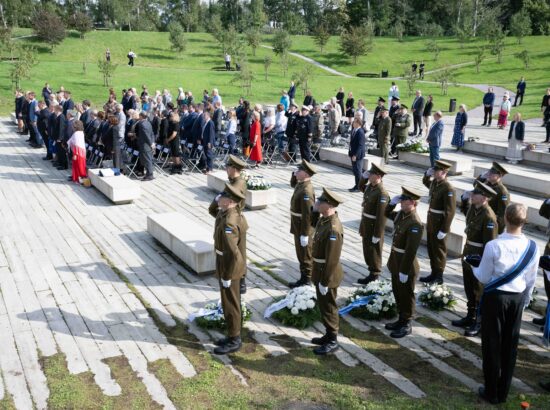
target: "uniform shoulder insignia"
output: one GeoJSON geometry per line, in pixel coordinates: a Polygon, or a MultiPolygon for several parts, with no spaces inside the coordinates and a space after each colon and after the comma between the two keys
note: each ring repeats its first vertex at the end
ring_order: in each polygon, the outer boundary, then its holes
{"type": "Polygon", "coordinates": [[[305,201],[309,201],[310,198],[309,195],[305,194],[303,198],[305,201]]]}
{"type": "Polygon", "coordinates": [[[335,233],[331,233],[329,237],[330,240],[332,241],[336,241],[337,237],[335,233]]]}
{"type": "Polygon", "coordinates": [[[226,234],[230,234],[234,231],[233,230],[230,226],[226,226],[225,228],[225,232],[226,234]]]}
{"type": "Polygon", "coordinates": [[[451,197],[455,194],[451,191],[448,191],[448,196],[451,197]]]}
{"type": "Polygon", "coordinates": [[[380,199],[380,203],[385,203],[387,202],[387,198],[385,196],[381,196],[380,199]]]}
{"type": "Polygon", "coordinates": [[[411,233],[419,233],[420,229],[418,226],[413,226],[411,229],[411,233]]]}
{"type": "Polygon", "coordinates": [[[501,198],[503,200],[507,200],[508,196],[507,198],[507,195],[502,195],[501,198]]]}
{"type": "Polygon", "coordinates": [[[491,221],[487,223],[487,229],[493,229],[495,226],[495,224],[491,221]]]}

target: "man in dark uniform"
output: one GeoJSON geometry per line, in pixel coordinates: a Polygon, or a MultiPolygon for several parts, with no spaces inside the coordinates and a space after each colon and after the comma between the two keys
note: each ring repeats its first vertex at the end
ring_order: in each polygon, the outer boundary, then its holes
{"type": "MultiPolygon", "coordinates": [[[[241,214],[244,210],[245,206],[247,190],[247,183],[241,176],[241,171],[246,167],[246,163],[231,153],[226,164],[226,171],[228,176],[229,184],[233,186],[238,191],[242,193],[243,199],[238,202],[238,209],[241,214]]],[[[217,217],[219,206],[218,202],[222,195],[221,193],[214,198],[214,199],[211,203],[208,210],[210,215],[217,217]]],[[[246,265],[240,283],[240,293],[243,294],[247,292],[246,281],[246,265]]],[[[246,258],[246,239],[245,237],[241,243],[242,246],[241,253],[246,258]]],[[[245,219],[244,224],[247,230],[248,228],[245,219]]]]}
{"type": "Polygon", "coordinates": [[[416,280],[420,269],[416,254],[421,241],[423,230],[423,225],[416,211],[417,204],[421,197],[420,193],[402,186],[402,195],[394,197],[386,208],[385,213],[386,217],[392,219],[394,223],[394,233],[391,251],[387,266],[391,274],[392,286],[399,315],[398,321],[385,324],[385,329],[393,331],[389,335],[394,338],[400,338],[410,334],[412,330],[410,322],[415,314],[415,307],[416,301],[414,292],[416,280]],[[398,212],[393,211],[399,202],[402,209],[398,212]]]}
{"type": "MultiPolygon", "coordinates": [[[[539,215],[545,218],[550,220],[550,198],[547,198],[542,204],[539,210],[539,215]]],[[[546,272],[543,272],[544,285],[547,298],[550,302],[550,279],[546,272]]],[[[544,256],[550,255],[550,221],[546,232],[549,238],[544,250],[544,256]]],[[[532,320],[535,325],[544,326],[546,321],[546,317],[541,318],[536,318],[532,320]]],[[[544,387],[548,390],[550,390],[550,383],[548,383],[548,387],[544,387]]]]}
{"type": "Polygon", "coordinates": [[[214,350],[214,354],[226,354],[237,351],[241,348],[241,309],[240,280],[246,268],[246,256],[242,254],[242,244],[245,239],[247,227],[246,220],[239,210],[238,205],[245,197],[236,187],[227,183],[218,203],[220,209],[216,218],[214,233],[214,244],[216,255],[216,275],[219,279],[222,307],[227,325],[227,337],[215,342],[217,346],[214,350]]]}
{"type": "MultiPolygon", "coordinates": [[[[400,108],[400,99],[401,98],[393,96],[392,100],[390,103],[389,111],[389,115],[393,122],[395,116],[400,108]]],[[[392,129],[393,131],[393,126],[392,129]]]]}
{"type": "Polygon", "coordinates": [[[370,128],[374,131],[374,134],[377,135],[378,129],[378,125],[380,121],[380,117],[379,115],[381,111],[381,110],[386,107],[384,106],[385,102],[384,98],[380,97],[379,96],[378,101],[378,102],[373,115],[373,120],[370,128]]]}
{"type": "MultiPolygon", "coordinates": [[[[474,190],[468,193],[469,201],[471,204],[466,211],[466,243],[463,250],[463,258],[475,255],[482,256],[486,244],[497,237],[498,227],[497,219],[495,214],[488,204],[489,199],[495,196],[496,192],[489,186],[479,181],[476,181],[474,190]]],[[[466,317],[452,321],[452,326],[462,327],[466,328],[466,336],[474,336],[478,334],[480,329],[480,321],[477,315],[477,311],[483,290],[483,286],[476,278],[473,273],[471,265],[463,259],[462,264],[464,289],[467,299],[467,313],[466,317]]]]}
{"type": "Polygon", "coordinates": [[[316,203],[316,208],[320,214],[316,227],[313,239],[313,263],[312,279],[316,289],[317,299],[323,324],[327,330],[324,336],[311,339],[311,343],[320,346],[314,349],[314,353],[318,355],[325,355],[338,350],[337,336],[339,328],[339,315],[336,302],[337,296],[337,290],[343,278],[343,271],[340,262],[340,258],[344,235],[342,226],[335,208],[343,202],[339,196],[323,187],[323,192],[316,203]]]}
{"type": "Polygon", "coordinates": [[[142,181],[149,181],[154,179],[153,170],[153,152],[154,136],[151,124],[147,118],[147,112],[141,111],[139,115],[139,120],[135,128],[139,152],[139,158],[141,165],[146,169],[146,173],[142,181]]]}
{"type": "Polygon", "coordinates": [[[310,284],[313,265],[312,252],[312,238],[314,227],[312,223],[313,207],[315,200],[315,194],[311,179],[317,172],[316,168],[306,160],[302,160],[297,171],[293,172],[290,183],[294,190],[290,205],[291,223],[290,233],[293,234],[296,253],[300,268],[300,279],[295,282],[289,283],[289,287],[293,288],[310,284]]]}
{"type": "Polygon", "coordinates": [[[490,170],[476,178],[476,179],[489,185],[497,194],[489,201],[489,205],[496,214],[498,223],[498,233],[501,234],[504,230],[505,226],[504,221],[504,214],[506,208],[510,202],[510,196],[508,190],[502,182],[502,178],[509,172],[496,162],[493,162],[490,170]]]}
{"type": "Polygon", "coordinates": [[[389,196],[384,188],[382,180],[386,172],[382,165],[380,167],[373,162],[366,178],[361,180],[359,188],[364,192],[362,207],[362,215],[359,230],[362,240],[364,258],[370,274],[365,278],[358,279],[359,284],[365,285],[378,279],[382,269],[382,250],[384,242],[384,233],[386,222],[385,210],[389,200],[389,196]],[[365,181],[369,181],[365,188],[365,181]]]}
{"type": "Polygon", "coordinates": [[[384,158],[384,163],[387,164],[389,163],[389,156],[391,136],[392,125],[392,121],[386,108],[382,107],[380,111],[380,115],[377,132],[378,145],[381,152],[381,157],[384,158]]]}
{"type": "Polygon", "coordinates": [[[312,118],[310,115],[310,110],[308,106],[304,105],[301,109],[301,115],[297,117],[296,124],[296,134],[298,141],[302,160],[311,161],[311,153],[309,145],[312,139],[313,135],[313,123],[312,118]]]}
{"type": "Polygon", "coordinates": [[[452,165],[440,160],[436,160],[434,168],[431,168],[426,171],[422,181],[425,186],[429,189],[429,208],[427,218],[427,242],[428,254],[430,259],[431,273],[429,276],[421,278],[420,281],[427,283],[436,282],[442,285],[443,281],[443,274],[446,265],[447,253],[446,237],[450,230],[451,224],[456,212],[456,195],[455,190],[447,178],[448,171],[452,165]]]}
{"type": "Polygon", "coordinates": [[[297,110],[297,105],[291,102],[289,110],[284,114],[288,119],[285,133],[288,139],[288,152],[285,159],[288,161],[293,160],[295,161],[296,145],[297,141],[296,137],[297,125],[297,121],[299,116],[299,112],[297,110]]]}

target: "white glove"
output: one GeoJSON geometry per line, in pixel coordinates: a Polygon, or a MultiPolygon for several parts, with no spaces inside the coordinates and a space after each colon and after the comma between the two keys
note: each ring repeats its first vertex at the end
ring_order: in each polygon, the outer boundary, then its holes
{"type": "Polygon", "coordinates": [[[324,296],[325,295],[328,293],[328,287],[325,287],[319,283],[318,287],[321,294],[322,295],[324,296]]]}
{"type": "Polygon", "coordinates": [[[227,281],[222,279],[222,284],[224,288],[229,288],[231,285],[231,280],[227,280],[227,281]]]}
{"type": "Polygon", "coordinates": [[[431,166],[426,172],[426,175],[431,177],[432,175],[433,177],[434,171],[434,170],[431,166]]]}
{"type": "Polygon", "coordinates": [[[371,240],[373,244],[377,244],[380,240],[380,238],[374,237],[373,236],[371,240]]]}
{"type": "Polygon", "coordinates": [[[548,281],[550,281],[550,270],[543,270],[544,274],[545,274],[548,281]]]}
{"type": "Polygon", "coordinates": [[[439,231],[437,235],[437,239],[439,240],[443,240],[445,238],[447,234],[443,232],[439,231]]]}
{"type": "Polygon", "coordinates": [[[309,241],[309,237],[307,236],[300,236],[300,243],[302,247],[306,247],[307,246],[309,241]]]}
{"type": "Polygon", "coordinates": [[[364,179],[368,179],[369,175],[370,175],[369,171],[364,171],[362,175],[362,176],[364,179]]]}
{"type": "Polygon", "coordinates": [[[215,198],[215,202],[219,202],[220,197],[221,199],[221,194],[218,194],[215,198]]]}
{"type": "Polygon", "coordinates": [[[398,196],[395,196],[391,199],[390,204],[391,205],[396,205],[401,202],[401,195],[396,195],[398,196]]]}
{"type": "Polygon", "coordinates": [[[461,195],[461,199],[464,201],[468,201],[471,197],[472,193],[472,191],[466,191],[461,195]]]}
{"type": "Polygon", "coordinates": [[[399,273],[399,279],[401,283],[406,283],[408,280],[408,275],[401,273],[399,273]]]}

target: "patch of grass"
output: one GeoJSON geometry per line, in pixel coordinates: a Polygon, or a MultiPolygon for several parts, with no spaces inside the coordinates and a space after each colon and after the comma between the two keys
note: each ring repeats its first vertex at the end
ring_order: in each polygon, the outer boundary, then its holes
{"type": "Polygon", "coordinates": [[[13,398],[11,395],[6,392],[5,393],[4,397],[0,402],[0,409],[5,410],[17,410],[14,403],[13,398]]]}

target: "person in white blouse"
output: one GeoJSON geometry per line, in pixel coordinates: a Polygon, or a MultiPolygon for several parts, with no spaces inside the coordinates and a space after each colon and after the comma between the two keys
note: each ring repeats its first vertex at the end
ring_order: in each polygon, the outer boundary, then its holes
{"type": "Polygon", "coordinates": [[[539,251],[534,241],[530,240],[521,232],[527,218],[527,210],[523,204],[511,204],[506,209],[504,218],[506,231],[496,239],[487,243],[479,267],[473,267],[474,276],[485,286],[481,304],[481,323],[483,368],[485,385],[479,389],[479,396],[493,404],[504,403],[508,395],[515,366],[522,314],[524,308],[528,305],[534,288],[539,258],[539,251]]]}

